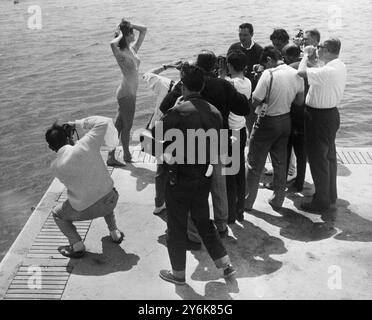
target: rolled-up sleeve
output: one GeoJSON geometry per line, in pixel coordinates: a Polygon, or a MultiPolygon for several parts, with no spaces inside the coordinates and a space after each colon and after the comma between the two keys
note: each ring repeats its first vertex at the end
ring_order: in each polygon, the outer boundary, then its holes
{"type": "Polygon", "coordinates": [[[269,71],[267,70],[265,70],[261,76],[254,91],[252,95],[254,99],[258,101],[262,101],[265,99],[267,92],[269,84],[268,79],[269,81],[269,71]]]}

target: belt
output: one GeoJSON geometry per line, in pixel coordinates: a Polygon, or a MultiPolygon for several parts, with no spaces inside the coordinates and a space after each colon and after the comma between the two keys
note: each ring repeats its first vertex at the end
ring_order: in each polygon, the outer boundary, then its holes
{"type": "Polygon", "coordinates": [[[270,117],[268,118],[274,119],[274,118],[276,119],[285,118],[290,116],[290,112],[287,112],[289,113],[274,116],[266,115],[267,116],[263,117],[263,119],[266,117],[270,117]]]}
{"type": "Polygon", "coordinates": [[[313,112],[313,111],[316,112],[328,111],[332,111],[337,109],[337,107],[327,108],[316,108],[306,105],[305,104],[306,109],[313,112]]]}

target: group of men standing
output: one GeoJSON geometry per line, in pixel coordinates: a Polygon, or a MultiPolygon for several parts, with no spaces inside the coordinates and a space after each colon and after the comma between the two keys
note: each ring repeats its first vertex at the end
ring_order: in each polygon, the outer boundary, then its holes
{"type": "MultiPolygon", "coordinates": [[[[155,208],[154,214],[159,215],[167,208],[167,247],[172,267],[172,271],[162,270],[159,277],[175,284],[185,284],[186,254],[187,249],[199,249],[202,241],[217,267],[223,269],[223,276],[229,277],[236,273],[221,239],[228,234],[227,224],[244,220],[244,211],[249,211],[253,208],[266,159],[270,152],[273,168],[273,195],[269,201],[274,210],[280,210],[284,202],[290,153],[293,147],[297,157],[298,174],[293,186],[296,192],[303,189],[306,165],[308,159],[316,191],[311,202],[301,205],[304,210],[321,213],[330,209],[337,199],[336,176],[337,166],[335,140],[340,123],[338,108],[346,83],[346,67],[338,58],[342,43],[336,38],[331,38],[320,44],[320,34],[316,29],[305,32],[303,58],[299,47],[289,42],[289,34],[283,29],[275,29],[270,39],[274,45],[263,48],[253,40],[254,30],[251,24],[245,23],[239,26],[239,42],[235,43],[228,49],[226,63],[219,63],[213,51],[205,50],[200,52],[194,64],[182,63],[163,65],[144,74],[143,78],[157,95],[155,113],[148,126],[156,137],[156,130],[162,130],[162,137],[170,128],[182,131],[184,146],[194,145],[195,150],[186,149],[182,163],[158,163],[155,183],[156,187],[155,208]],[[213,156],[208,144],[189,144],[187,130],[228,130],[227,146],[230,153],[238,143],[239,149],[239,169],[230,176],[225,175],[224,156],[220,149],[217,158],[213,156]],[[180,69],[180,80],[176,83],[159,74],[170,68],[180,69]],[[188,151],[197,154],[201,151],[205,153],[205,163],[189,162],[188,151]],[[208,198],[211,192],[213,201],[214,223],[210,220],[208,198]],[[246,172],[244,150],[247,138],[247,130],[250,138],[246,172]],[[217,65],[219,77],[214,76],[217,65]],[[260,71],[257,65],[263,66],[264,71],[260,71]]],[[[70,202],[80,204],[79,192],[69,192],[69,200],[52,211],[56,222],[70,241],[70,245],[59,249],[61,254],[71,257],[80,257],[85,248],[71,221],[105,216],[113,242],[121,243],[124,235],[116,226],[113,210],[116,204],[118,195],[110,178],[106,174],[107,186],[90,193],[82,206],[71,207],[70,202]]],[[[86,149],[92,149],[93,153],[85,156],[99,158],[99,147],[102,143],[107,121],[98,117],[70,124],[85,126],[91,130],[76,147],[71,146],[63,128],[55,125],[47,131],[46,138],[50,147],[57,152],[57,161],[53,164],[57,177],[68,186],[70,175],[62,166],[68,161],[80,158],[86,149]]],[[[102,169],[102,163],[97,160],[95,167],[102,169]]]]}
{"type": "MultiPolygon", "coordinates": [[[[248,169],[243,191],[245,198],[242,205],[238,194],[234,194],[231,201],[231,177],[221,175],[221,163],[216,164],[210,178],[206,177],[207,167],[196,164],[179,164],[177,184],[166,183],[164,200],[167,208],[168,228],[167,243],[173,271],[161,270],[160,277],[167,281],[179,284],[184,283],[186,250],[192,245],[191,234],[199,233],[217,267],[224,268],[224,276],[230,276],[236,272],[221,246],[220,239],[227,234],[227,223],[244,220],[243,212],[252,210],[257,194],[260,178],[269,152],[273,166],[273,196],[268,201],[274,210],[281,210],[285,196],[288,168],[292,146],[297,157],[298,176],[289,190],[299,191],[303,189],[307,158],[309,162],[316,192],[311,202],[302,204],[302,210],[321,214],[330,209],[337,199],[336,180],[337,165],[335,143],[336,133],[339,127],[339,116],[337,107],[340,103],[346,82],[346,67],[338,58],[341,44],[337,38],[332,38],[320,44],[320,33],[315,29],[306,31],[303,40],[304,47],[302,59],[299,46],[289,42],[289,34],[283,29],[275,29],[270,39],[274,45],[263,48],[253,40],[254,31],[252,24],[246,23],[239,26],[239,41],[230,46],[227,53],[227,71],[218,65],[218,78],[213,76],[216,65],[216,58],[213,52],[205,50],[199,53],[194,66],[186,66],[193,70],[190,74],[181,68],[181,79],[163,99],[160,105],[160,111],[165,114],[161,120],[163,128],[223,129],[243,131],[233,127],[243,116],[249,133],[248,169]],[[208,199],[210,190],[212,195],[215,223],[215,228],[210,225],[208,199]],[[206,125],[205,121],[216,115],[216,108],[222,116],[220,125],[206,125]],[[189,83],[196,73],[202,78],[200,87],[190,91],[189,83]],[[247,79],[250,83],[250,95],[238,84],[247,79]],[[239,69],[239,58],[245,56],[244,70],[239,69]],[[261,74],[255,70],[258,64],[265,69],[261,74]],[[205,182],[202,193],[196,186],[205,182]],[[186,167],[195,174],[183,174],[186,167]]],[[[237,137],[244,140],[240,149],[244,148],[246,138],[238,133],[237,137]]],[[[244,149],[242,160],[239,168],[245,168],[244,149]]],[[[237,178],[235,188],[242,185],[237,178]]],[[[163,70],[173,65],[164,65],[163,70]]],[[[162,211],[156,209],[154,213],[158,214],[162,211]]]]}

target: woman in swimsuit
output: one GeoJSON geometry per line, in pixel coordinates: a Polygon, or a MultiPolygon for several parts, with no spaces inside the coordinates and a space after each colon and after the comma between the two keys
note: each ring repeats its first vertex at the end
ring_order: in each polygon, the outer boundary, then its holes
{"type": "Polygon", "coordinates": [[[134,117],[136,100],[136,94],[138,86],[138,73],[140,61],[137,55],[137,53],[144,40],[147,29],[145,26],[131,24],[128,20],[122,19],[115,34],[115,38],[111,42],[111,48],[123,75],[123,79],[116,92],[116,97],[118,101],[119,107],[118,113],[115,124],[121,140],[123,148],[123,156],[124,164],[115,159],[115,149],[109,153],[107,164],[111,166],[121,166],[125,165],[125,162],[130,162],[132,161],[129,149],[130,133],[132,126],[134,117]],[[139,31],[139,36],[135,42],[134,30],[139,31]]]}

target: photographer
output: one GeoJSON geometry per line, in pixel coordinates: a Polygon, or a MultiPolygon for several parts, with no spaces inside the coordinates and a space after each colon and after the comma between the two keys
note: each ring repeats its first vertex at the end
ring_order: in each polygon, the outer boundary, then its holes
{"type": "Polygon", "coordinates": [[[248,158],[248,170],[247,181],[248,193],[245,200],[245,209],[250,212],[257,196],[258,188],[261,175],[264,168],[266,158],[269,152],[271,157],[274,171],[273,184],[274,191],[272,198],[268,201],[274,210],[279,210],[282,206],[284,200],[286,179],[287,146],[291,128],[291,122],[290,111],[291,105],[294,101],[299,104],[303,103],[303,95],[304,87],[303,80],[297,75],[297,71],[284,63],[281,53],[277,49],[272,46],[266,46],[262,54],[260,63],[267,69],[263,73],[253,94],[253,106],[257,107],[256,112],[259,116],[254,129],[250,143],[248,158]],[[262,106],[266,103],[266,109],[262,106]]]}
{"type": "Polygon", "coordinates": [[[59,247],[58,251],[64,256],[72,258],[78,258],[83,256],[85,252],[85,246],[73,223],[75,221],[91,220],[100,217],[104,217],[109,229],[112,241],[119,244],[125,235],[117,228],[114,213],[114,209],[118,200],[118,193],[114,187],[113,181],[105,165],[100,153],[100,148],[104,143],[106,133],[111,119],[98,116],[94,116],[61,125],[55,123],[47,130],[45,136],[51,150],[56,151],[57,155],[51,166],[53,173],[67,188],[68,199],[61,204],[54,207],[52,211],[55,222],[62,232],[68,239],[70,245],[59,247]],[[72,134],[76,127],[89,130],[83,138],[74,143],[72,134]]]}

